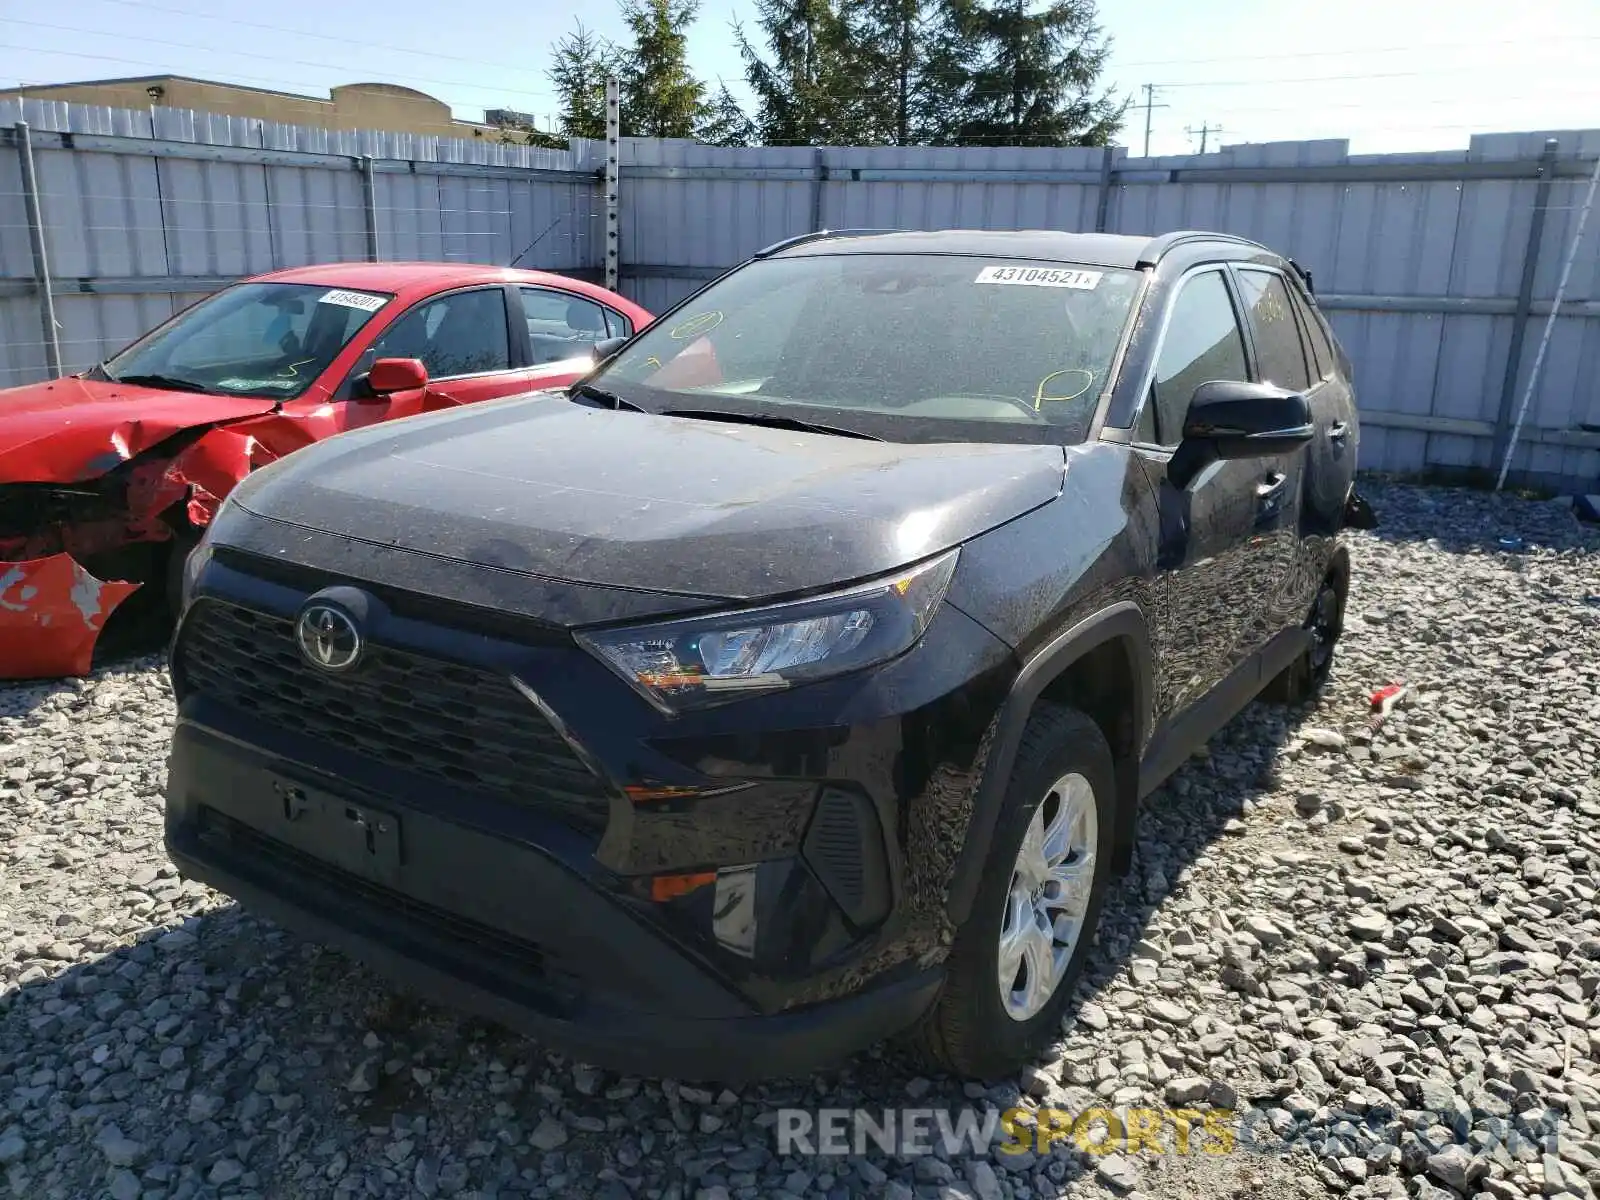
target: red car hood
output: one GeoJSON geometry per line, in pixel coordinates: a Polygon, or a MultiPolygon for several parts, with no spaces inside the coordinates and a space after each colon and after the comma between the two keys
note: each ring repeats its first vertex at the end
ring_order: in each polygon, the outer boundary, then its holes
{"type": "Polygon", "coordinates": [[[262,397],[234,397],[166,391],[154,388],[72,377],[0,391],[0,483],[23,482],[69,483],[95,478],[182,430],[268,413],[275,408],[274,399],[262,397]]]}

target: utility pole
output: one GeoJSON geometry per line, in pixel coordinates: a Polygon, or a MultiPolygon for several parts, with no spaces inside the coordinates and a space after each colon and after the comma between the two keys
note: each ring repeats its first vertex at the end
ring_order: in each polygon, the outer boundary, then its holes
{"type": "Polygon", "coordinates": [[[1150,153],[1151,123],[1153,109],[1157,107],[1170,107],[1165,104],[1155,104],[1154,97],[1158,85],[1147,83],[1141,86],[1145,96],[1146,118],[1145,122],[1143,156],[1148,158],[1150,153]]]}
{"type": "Polygon", "coordinates": [[[1185,126],[1185,133],[1192,137],[1198,135],[1200,139],[1198,153],[1202,154],[1206,153],[1208,135],[1213,133],[1220,134],[1223,130],[1222,126],[1210,126],[1207,121],[1197,130],[1192,127],[1185,126]]]}

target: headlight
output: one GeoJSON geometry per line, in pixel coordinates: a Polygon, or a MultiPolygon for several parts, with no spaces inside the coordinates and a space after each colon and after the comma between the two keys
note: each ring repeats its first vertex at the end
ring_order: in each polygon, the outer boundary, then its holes
{"type": "Polygon", "coordinates": [[[957,558],[954,550],[892,576],[838,593],[744,611],[691,618],[656,625],[579,634],[577,640],[661,710],[671,712],[783,689],[886,661],[908,650],[920,638],[947,590],[957,558]]]}

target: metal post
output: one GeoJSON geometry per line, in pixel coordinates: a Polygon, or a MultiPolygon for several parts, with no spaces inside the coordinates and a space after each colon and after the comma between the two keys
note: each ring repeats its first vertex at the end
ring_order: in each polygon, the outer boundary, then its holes
{"type": "Polygon", "coordinates": [[[1108,224],[1108,214],[1113,174],[1114,147],[1109,144],[1103,147],[1100,178],[1098,188],[1095,228],[1095,232],[1105,232],[1108,224]]]}
{"type": "Polygon", "coordinates": [[[46,362],[52,378],[62,375],[62,361],[51,284],[44,224],[28,122],[18,121],[14,127],[18,150],[21,178],[36,287],[38,292],[46,362]]]}
{"type": "Polygon", "coordinates": [[[824,160],[824,149],[816,146],[813,152],[813,177],[810,200],[810,227],[812,232],[819,232],[823,230],[824,186],[828,178],[828,169],[824,160]]]}
{"type": "Polygon", "coordinates": [[[1525,249],[1518,295],[1512,319],[1512,328],[1497,415],[1491,462],[1502,459],[1507,447],[1512,419],[1512,408],[1528,321],[1530,317],[1535,278],[1540,257],[1558,146],[1557,140],[1552,138],[1545,141],[1540,160],[1540,171],[1525,249]]]}
{"type": "Polygon", "coordinates": [[[1546,351],[1562,304],[1572,268],[1600,181],[1600,157],[1597,157],[1569,247],[1566,254],[1548,315],[1504,454],[1496,486],[1496,492],[1503,488],[1523,422],[1537,383],[1546,351]]]}
{"type": "Polygon", "coordinates": [[[1144,134],[1143,157],[1150,157],[1150,144],[1152,128],[1152,115],[1154,107],[1170,107],[1165,104],[1155,104],[1154,97],[1158,85],[1148,83],[1141,85],[1145,95],[1145,101],[1144,105],[1146,112],[1144,134]]]}
{"type": "Polygon", "coordinates": [[[366,257],[369,262],[379,262],[378,239],[378,228],[374,161],[372,155],[363,155],[361,159],[362,186],[366,241],[366,257]]]}
{"type": "Polygon", "coordinates": [[[604,287],[615,292],[620,286],[620,208],[619,204],[620,158],[620,85],[617,77],[608,77],[605,85],[606,107],[606,157],[604,179],[606,202],[606,251],[604,271],[604,287]]]}

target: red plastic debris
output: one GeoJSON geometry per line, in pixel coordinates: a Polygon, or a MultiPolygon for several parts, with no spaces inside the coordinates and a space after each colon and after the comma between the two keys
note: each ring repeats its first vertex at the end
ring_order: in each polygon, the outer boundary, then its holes
{"type": "Polygon", "coordinates": [[[1370,729],[1375,732],[1381,728],[1395,707],[1406,702],[1410,694],[1410,687],[1404,681],[1397,681],[1379,688],[1372,693],[1370,701],[1373,715],[1369,722],[1370,729]]]}
{"type": "Polygon", "coordinates": [[[109,614],[140,586],[136,583],[100,581],[65,553],[38,559],[0,563],[0,678],[46,678],[87,674],[91,665],[94,646],[109,614]]]}

